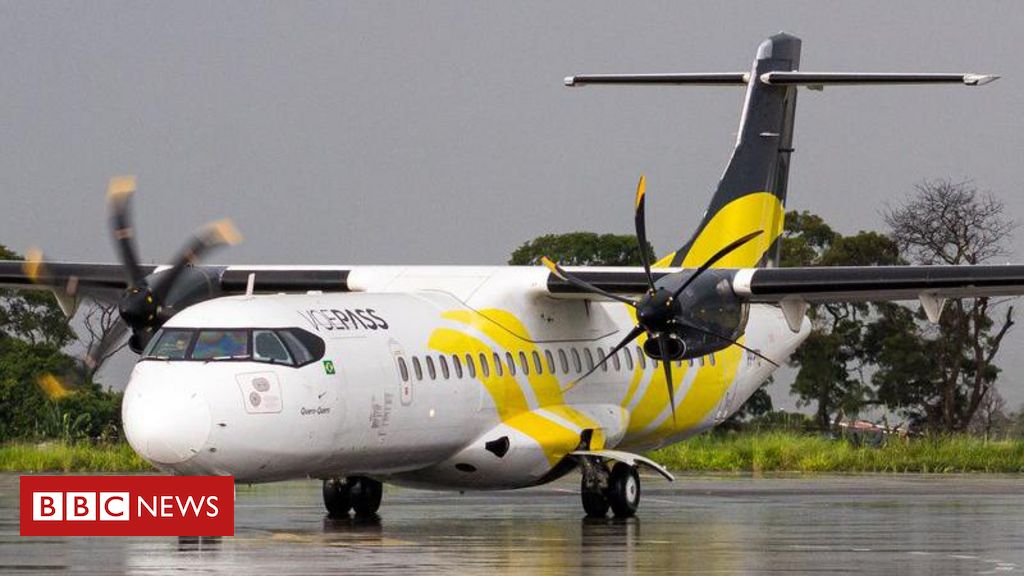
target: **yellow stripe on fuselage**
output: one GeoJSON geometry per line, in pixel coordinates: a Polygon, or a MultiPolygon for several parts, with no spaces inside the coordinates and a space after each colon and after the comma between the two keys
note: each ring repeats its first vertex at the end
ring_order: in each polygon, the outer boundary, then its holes
{"type": "MultiPolygon", "coordinates": [[[[531,365],[528,375],[523,375],[536,399],[536,405],[532,407],[516,376],[511,375],[506,365],[501,377],[493,367],[488,377],[484,377],[480,369],[476,373],[496,406],[499,417],[504,423],[533,438],[543,449],[546,456],[552,465],[578,446],[580,439],[579,431],[569,429],[557,422],[529,411],[542,408],[580,429],[594,429],[590,449],[603,449],[605,440],[604,432],[593,419],[573,407],[565,405],[560,383],[556,376],[548,371],[539,372],[531,365]]],[[[480,312],[456,310],[443,313],[441,318],[471,327],[493,342],[500,350],[493,349],[482,341],[461,331],[449,328],[439,328],[432,333],[428,345],[432,349],[448,354],[471,352],[476,359],[482,351],[490,360],[495,352],[510,352],[517,360],[519,352],[524,352],[532,365],[534,351],[542,355],[541,349],[527,339],[529,335],[523,323],[510,312],[490,308],[480,312]]]]}

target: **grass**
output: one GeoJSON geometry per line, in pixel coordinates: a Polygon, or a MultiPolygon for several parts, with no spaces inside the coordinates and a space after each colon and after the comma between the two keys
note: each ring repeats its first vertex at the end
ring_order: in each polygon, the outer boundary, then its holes
{"type": "Polygon", "coordinates": [[[153,472],[153,468],[136,454],[127,443],[100,444],[51,442],[41,443],[13,442],[0,445],[0,471],[9,472],[106,472],[130,473],[153,472]]]}
{"type": "Polygon", "coordinates": [[[1010,473],[1024,472],[1024,440],[992,441],[964,436],[906,439],[892,438],[882,447],[857,446],[847,441],[830,439],[826,437],[785,432],[765,432],[754,434],[710,434],[698,436],[648,454],[654,459],[671,469],[696,472],[812,472],[965,473],[969,472],[1010,473]]]}
{"type": "MultiPolygon", "coordinates": [[[[992,441],[964,436],[953,436],[907,440],[893,438],[880,448],[856,446],[849,442],[790,432],[704,434],[648,454],[672,470],[692,472],[723,472],[746,473],[772,472],[843,473],[870,472],[903,473],[963,473],[967,472],[1012,473],[1024,472],[1024,440],[992,441]]],[[[152,468],[134,453],[126,443],[104,444],[47,442],[41,444],[15,442],[0,445],[0,472],[91,472],[124,473],[153,472],[152,468]]]]}

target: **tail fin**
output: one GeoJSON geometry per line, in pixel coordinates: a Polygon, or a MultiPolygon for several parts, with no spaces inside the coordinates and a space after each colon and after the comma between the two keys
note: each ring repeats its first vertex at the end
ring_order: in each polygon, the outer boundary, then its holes
{"type": "Polygon", "coordinates": [[[593,84],[698,85],[746,85],[746,96],[734,152],[700,224],[692,238],[679,249],[658,261],[656,267],[682,266],[696,267],[738,238],[758,230],[764,233],[720,260],[716,267],[774,266],[778,264],[780,237],[782,231],[792,144],[797,86],[819,90],[832,85],[910,84],[914,85],[957,84],[980,86],[995,80],[998,76],[975,74],[939,74],[798,72],[802,40],[781,32],[761,42],[751,72],[691,74],[608,74],[572,76],[564,81],[570,86],[593,84]]]}
{"type": "Polygon", "coordinates": [[[763,83],[760,79],[763,74],[779,71],[792,71],[799,68],[801,40],[788,34],[778,34],[764,41],[759,47],[747,84],[747,91],[735,149],[701,222],[692,238],[677,251],[661,259],[656,265],[661,267],[674,266],[695,267],[733,240],[756,230],[764,230],[762,235],[729,255],[718,264],[722,267],[774,266],[778,264],[779,238],[782,232],[797,94],[795,86],[776,86],[763,83]]]}

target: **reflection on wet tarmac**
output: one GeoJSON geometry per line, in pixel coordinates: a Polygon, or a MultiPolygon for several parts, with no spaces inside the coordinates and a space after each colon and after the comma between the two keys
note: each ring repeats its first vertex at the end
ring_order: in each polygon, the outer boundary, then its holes
{"type": "Polygon", "coordinates": [[[760,573],[765,572],[926,574],[1003,573],[1024,571],[1024,503],[1020,496],[1024,478],[980,476],[874,476],[773,478],[769,479],[686,477],[671,485],[647,479],[640,517],[626,520],[583,520],[572,481],[520,492],[456,494],[389,489],[379,517],[330,520],[322,513],[319,485],[311,481],[238,488],[235,538],[22,538],[17,535],[17,476],[0,476],[0,573],[39,573],[61,571],[116,572],[148,574],[205,572],[238,574],[413,573],[517,574],[522,573],[760,573]]]}

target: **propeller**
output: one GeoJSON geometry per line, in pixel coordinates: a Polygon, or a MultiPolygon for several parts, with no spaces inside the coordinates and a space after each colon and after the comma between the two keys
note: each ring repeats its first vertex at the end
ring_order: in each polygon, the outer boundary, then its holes
{"type": "Polygon", "coordinates": [[[132,332],[129,345],[134,352],[141,352],[157,329],[175,313],[175,303],[168,297],[187,268],[199,261],[206,253],[221,246],[238,244],[242,237],[230,220],[224,219],[208,224],[193,235],[176,255],[170,268],[156,273],[148,277],[144,275],[138,261],[134,230],[131,219],[131,200],[136,190],[136,182],[134,176],[119,176],[111,179],[108,191],[108,202],[113,239],[121,260],[127,282],[127,288],[121,297],[118,306],[120,315],[132,332]]]}
{"type": "Polygon", "coordinates": [[[763,233],[761,229],[747,234],[731,242],[707,259],[674,291],[656,285],[646,250],[645,197],[646,193],[645,178],[641,176],[637,187],[634,220],[636,235],[640,245],[641,260],[648,283],[648,289],[645,295],[636,300],[608,292],[568,273],[553,260],[543,256],[542,262],[556,277],[585,291],[629,305],[636,310],[637,324],[612,350],[584,374],[570,385],[569,390],[588,377],[622,349],[644,334],[648,335],[642,349],[646,355],[662,362],[673,419],[675,422],[675,405],[671,361],[680,359],[686,354],[686,344],[678,334],[687,330],[703,334],[737,346],[777,366],[773,360],[727,336],[715,332],[683,317],[683,309],[679,296],[703,274],[723,258],[763,233]]]}
{"type": "MultiPolygon", "coordinates": [[[[64,397],[89,379],[101,362],[121,344],[126,334],[131,333],[128,344],[135,353],[141,352],[154,334],[177,310],[179,305],[190,303],[187,296],[175,298],[175,289],[187,283],[185,272],[211,251],[222,246],[238,244],[243,238],[229,219],[209,223],[192,235],[174,257],[170,266],[147,276],[140,265],[131,215],[131,200],[136,190],[136,179],[132,176],[118,176],[110,180],[107,197],[112,235],[128,286],[117,301],[118,320],[76,362],[68,374],[58,376],[52,373],[43,374],[37,382],[50,398],[64,397]]],[[[50,289],[60,296],[77,297],[77,278],[57,279],[47,268],[42,250],[30,249],[22,269],[32,282],[50,289]]]]}

